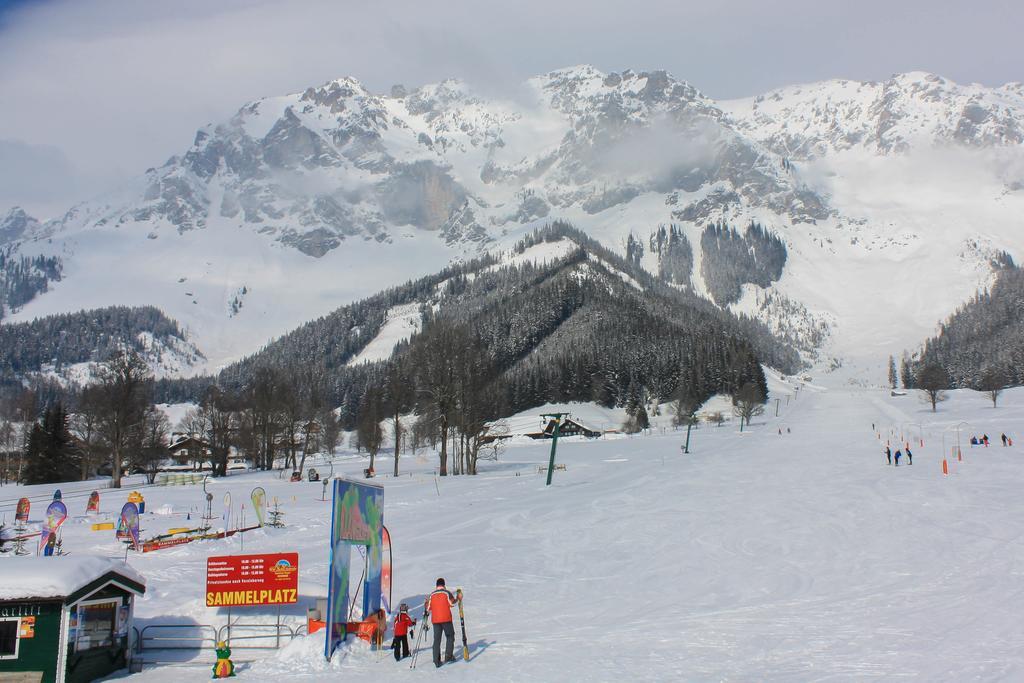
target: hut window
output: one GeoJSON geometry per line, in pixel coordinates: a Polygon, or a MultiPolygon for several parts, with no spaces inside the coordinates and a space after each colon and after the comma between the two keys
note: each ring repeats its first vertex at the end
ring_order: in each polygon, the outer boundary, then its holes
{"type": "Polygon", "coordinates": [[[76,646],[76,652],[95,648],[112,646],[115,629],[115,622],[118,605],[117,601],[98,601],[91,603],[83,603],[79,604],[78,632],[76,646]]]}
{"type": "Polygon", "coordinates": [[[0,659],[13,659],[18,657],[18,641],[19,619],[16,618],[12,619],[0,619],[0,659]]]}

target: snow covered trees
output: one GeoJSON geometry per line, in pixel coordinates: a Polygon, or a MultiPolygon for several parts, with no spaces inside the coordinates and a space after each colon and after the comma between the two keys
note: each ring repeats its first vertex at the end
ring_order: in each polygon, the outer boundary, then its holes
{"type": "Polygon", "coordinates": [[[939,335],[925,342],[918,369],[928,364],[940,364],[950,373],[950,386],[958,388],[978,388],[983,373],[987,367],[1001,368],[1005,373],[1006,386],[1024,385],[1024,270],[1016,267],[1008,255],[1003,254],[992,262],[998,273],[996,281],[989,291],[980,294],[963,306],[941,325],[939,335]]]}
{"type": "Polygon", "coordinates": [[[703,254],[701,273],[714,301],[722,306],[739,300],[743,283],[751,283],[765,287],[780,278],[787,258],[786,247],[780,238],[774,235],[757,223],[751,222],[743,235],[733,228],[722,222],[706,226],[701,238],[701,247],[703,254]]]}

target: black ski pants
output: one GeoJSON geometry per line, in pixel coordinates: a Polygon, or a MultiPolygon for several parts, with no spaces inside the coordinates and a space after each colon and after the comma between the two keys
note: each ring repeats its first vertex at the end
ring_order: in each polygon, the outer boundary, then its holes
{"type": "Polygon", "coordinates": [[[407,636],[403,635],[401,636],[395,636],[393,640],[392,647],[396,661],[409,656],[410,654],[409,646],[407,636]]]}
{"type": "Polygon", "coordinates": [[[441,655],[441,643],[442,635],[446,637],[445,650],[445,661],[454,660],[454,639],[455,633],[453,624],[451,621],[433,624],[433,659],[435,666],[441,666],[442,662],[441,655]]]}

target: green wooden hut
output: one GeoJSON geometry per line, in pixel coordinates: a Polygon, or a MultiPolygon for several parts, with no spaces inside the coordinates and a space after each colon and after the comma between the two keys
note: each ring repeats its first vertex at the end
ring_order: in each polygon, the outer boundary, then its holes
{"type": "Polygon", "coordinates": [[[6,558],[0,561],[0,680],[38,683],[91,681],[128,666],[130,658],[131,630],[134,598],[145,592],[144,578],[123,562],[101,557],[77,556],[6,558]]]}

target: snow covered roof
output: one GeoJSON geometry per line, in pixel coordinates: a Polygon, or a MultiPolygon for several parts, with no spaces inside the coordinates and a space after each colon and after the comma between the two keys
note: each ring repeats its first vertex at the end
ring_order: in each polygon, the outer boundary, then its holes
{"type": "Polygon", "coordinates": [[[97,556],[50,557],[6,558],[0,562],[0,600],[15,600],[29,598],[54,598],[70,596],[97,580],[112,573],[144,588],[146,579],[123,561],[97,556]]]}

